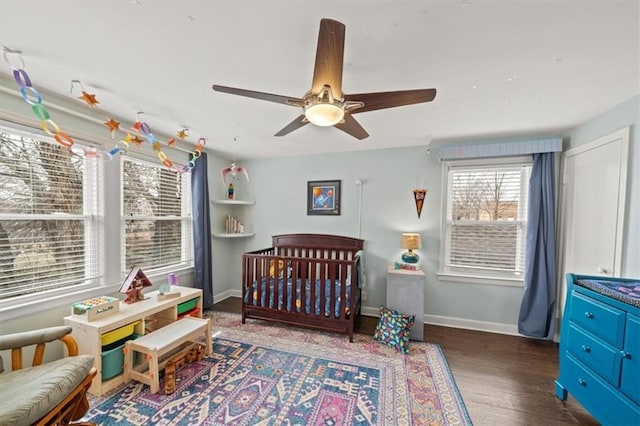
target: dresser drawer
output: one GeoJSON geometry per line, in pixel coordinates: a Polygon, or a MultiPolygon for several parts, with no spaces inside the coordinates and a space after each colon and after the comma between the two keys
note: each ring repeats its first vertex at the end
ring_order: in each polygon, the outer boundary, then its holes
{"type": "Polygon", "coordinates": [[[601,376],[614,386],[618,386],[621,363],[621,358],[620,351],[607,344],[595,338],[590,334],[571,324],[566,335],[567,341],[566,350],[583,363],[601,376]]]}
{"type": "Polygon", "coordinates": [[[564,384],[569,391],[579,401],[603,424],[640,425],[640,409],[637,405],[633,405],[629,400],[623,397],[609,385],[607,384],[587,370],[574,358],[570,354],[565,354],[567,367],[565,371],[566,382],[564,384]]]}
{"type": "Polygon", "coordinates": [[[593,299],[574,290],[572,294],[571,306],[569,314],[570,320],[585,329],[609,343],[620,349],[622,348],[624,332],[625,312],[606,304],[593,299]]]}
{"type": "Polygon", "coordinates": [[[640,404],[640,316],[629,315],[627,317],[624,356],[622,360],[622,365],[621,390],[628,396],[637,403],[640,404]]]}

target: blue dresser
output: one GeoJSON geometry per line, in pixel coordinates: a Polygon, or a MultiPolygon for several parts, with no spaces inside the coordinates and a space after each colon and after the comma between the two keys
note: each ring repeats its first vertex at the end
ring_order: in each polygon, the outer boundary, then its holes
{"type": "Polygon", "coordinates": [[[560,337],[560,372],[555,384],[555,391],[558,398],[566,400],[568,392],[584,406],[597,421],[605,425],[640,425],[640,280],[567,274],[567,296],[560,337]]]}

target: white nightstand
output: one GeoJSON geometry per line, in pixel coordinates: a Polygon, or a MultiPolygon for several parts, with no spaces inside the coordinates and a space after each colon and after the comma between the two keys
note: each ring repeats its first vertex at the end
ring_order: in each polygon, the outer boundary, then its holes
{"type": "Polygon", "coordinates": [[[423,270],[416,271],[401,269],[395,269],[390,265],[388,268],[387,281],[386,306],[403,314],[415,315],[415,321],[410,331],[410,340],[424,341],[424,294],[425,276],[423,270]]]}

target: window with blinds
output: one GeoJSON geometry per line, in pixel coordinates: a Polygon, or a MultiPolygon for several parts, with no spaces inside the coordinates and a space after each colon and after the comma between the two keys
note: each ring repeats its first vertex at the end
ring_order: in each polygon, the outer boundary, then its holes
{"type": "Polygon", "coordinates": [[[124,232],[123,264],[126,271],[136,266],[146,270],[192,266],[193,260],[191,210],[191,174],[171,171],[160,164],[149,163],[134,159],[123,157],[122,166],[122,201],[124,232]]]}
{"type": "MultiPolygon", "coordinates": [[[[80,286],[99,285],[101,274],[99,258],[100,252],[102,207],[100,203],[102,166],[96,156],[79,155],[46,137],[21,132],[0,126],[0,300],[59,289],[70,291],[80,286]]],[[[90,153],[92,149],[80,147],[76,142],[75,148],[90,153]]]]}
{"type": "Polygon", "coordinates": [[[446,176],[444,184],[446,197],[446,210],[443,223],[444,239],[441,267],[441,273],[490,278],[523,280],[525,239],[526,237],[528,184],[531,171],[531,163],[529,158],[520,158],[509,162],[470,161],[445,163],[446,176]]]}

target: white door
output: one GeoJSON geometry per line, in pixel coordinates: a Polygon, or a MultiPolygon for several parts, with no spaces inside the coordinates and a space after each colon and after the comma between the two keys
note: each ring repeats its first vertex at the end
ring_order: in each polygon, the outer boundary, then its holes
{"type": "Polygon", "coordinates": [[[592,275],[621,276],[622,241],[623,237],[629,130],[627,127],[586,144],[565,152],[563,156],[562,196],[560,211],[561,225],[560,286],[560,307],[564,308],[565,294],[565,282],[564,275],[569,272],[592,275]]]}

